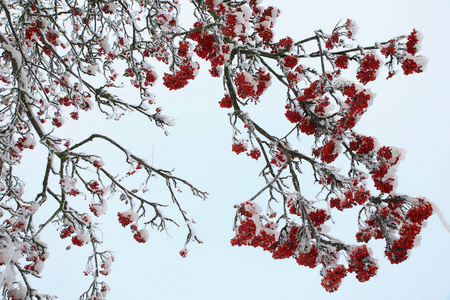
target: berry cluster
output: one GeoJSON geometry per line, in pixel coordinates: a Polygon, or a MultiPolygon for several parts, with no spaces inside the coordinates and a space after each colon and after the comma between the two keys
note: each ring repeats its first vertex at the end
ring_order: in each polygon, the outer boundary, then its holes
{"type": "Polygon", "coordinates": [[[304,253],[300,253],[297,255],[296,260],[299,265],[306,266],[310,268],[315,268],[318,264],[318,257],[319,253],[318,253],[315,245],[313,244],[311,248],[308,252],[304,253]]]}
{"type": "Polygon", "coordinates": [[[343,278],[347,275],[347,271],[344,265],[339,265],[335,267],[330,267],[325,270],[325,274],[322,279],[321,284],[325,289],[328,292],[332,292],[336,291],[339,287],[343,278]]]}
{"type": "Polygon", "coordinates": [[[374,81],[376,78],[376,76],[381,64],[379,60],[376,58],[374,54],[367,54],[363,59],[357,72],[356,77],[360,82],[364,85],[371,81],[374,81]]]}
{"type": "Polygon", "coordinates": [[[406,44],[406,51],[412,55],[415,55],[417,52],[417,44],[419,40],[417,36],[418,33],[415,28],[413,30],[409,36],[408,36],[406,44]]]}
{"type": "Polygon", "coordinates": [[[185,258],[187,256],[188,250],[186,249],[184,249],[179,252],[179,253],[181,257],[185,258]]]}
{"type": "Polygon", "coordinates": [[[414,59],[406,58],[402,63],[402,68],[404,72],[405,75],[407,75],[415,73],[420,73],[424,70],[422,70],[422,66],[417,63],[414,59]]]}
{"type": "Polygon", "coordinates": [[[269,86],[271,78],[270,73],[266,72],[261,67],[255,74],[255,76],[251,75],[250,73],[244,72],[237,73],[235,79],[234,77],[234,82],[236,86],[238,94],[240,98],[245,99],[249,98],[257,104],[259,98],[269,86]]]}
{"type": "Polygon", "coordinates": [[[251,150],[250,151],[249,153],[246,154],[250,157],[256,160],[261,156],[261,151],[257,148],[255,148],[251,150]]]}
{"type": "Polygon", "coordinates": [[[232,101],[230,96],[229,95],[225,95],[221,100],[219,103],[221,108],[231,108],[232,106],[232,101]]]}
{"type": "Polygon", "coordinates": [[[119,222],[123,227],[125,227],[130,224],[134,222],[134,214],[130,212],[120,212],[117,214],[119,222]]]}
{"type": "Polygon", "coordinates": [[[314,156],[320,158],[322,162],[329,163],[333,162],[338,156],[339,155],[336,151],[336,144],[334,140],[330,140],[321,147],[315,149],[314,148],[312,152],[314,156]]]}
{"type": "Polygon", "coordinates": [[[416,223],[420,225],[427,219],[432,215],[433,211],[432,205],[428,202],[421,198],[419,198],[419,202],[411,208],[408,212],[406,216],[411,222],[416,223]]]}
{"type": "Polygon", "coordinates": [[[323,224],[325,223],[325,222],[329,217],[324,209],[317,209],[317,210],[309,212],[309,214],[308,214],[312,222],[313,226],[318,227],[323,224]]]}
{"type": "Polygon", "coordinates": [[[351,272],[356,272],[356,277],[360,282],[364,282],[368,280],[372,277],[376,275],[378,268],[374,259],[370,255],[365,244],[361,246],[357,247],[350,253],[348,263],[348,272],[353,273],[351,272]]]}
{"type": "Polygon", "coordinates": [[[370,191],[366,190],[365,189],[360,187],[361,188],[355,189],[348,189],[344,194],[344,199],[342,200],[338,198],[331,198],[330,201],[330,208],[335,208],[342,211],[344,209],[348,209],[353,207],[357,205],[363,205],[370,197],[370,191]]]}
{"type": "MultiPolygon", "coordinates": [[[[211,63],[211,68],[210,72],[217,69],[217,67],[223,65],[225,61],[224,55],[229,53],[229,47],[222,47],[218,46],[214,34],[209,33],[207,30],[200,30],[194,31],[189,34],[188,38],[196,42],[197,44],[194,49],[194,52],[201,58],[211,63]]],[[[201,29],[205,24],[202,22],[196,22],[193,29],[201,29]]]]}
{"type": "Polygon", "coordinates": [[[332,49],[338,44],[339,44],[339,32],[334,32],[327,40],[325,44],[327,49],[331,50],[332,49]]]}
{"type": "Polygon", "coordinates": [[[89,239],[86,234],[87,233],[83,233],[73,236],[71,240],[73,244],[80,247],[85,245],[89,243],[89,239]]]}
{"type": "Polygon", "coordinates": [[[61,231],[60,235],[61,239],[65,239],[65,238],[70,236],[71,235],[75,232],[73,226],[71,225],[66,225],[61,231]]]}
{"type": "Polygon", "coordinates": [[[335,63],[336,67],[343,69],[347,69],[348,67],[348,59],[347,55],[340,55],[336,57],[335,63]]]}
{"type": "Polygon", "coordinates": [[[419,234],[421,230],[421,226],[417,224],[411,223],[405,223],[399,231],[400,238],[394,241],[390,247],[388,246],[385,254],[389,260],[392,264],[397,264],[407,259],[408,257],[408,251],[414,247],[414,243],[415,237],[419,234]]]}
{"type": "Polygon", "coordinates": [[[344,103],[348,106],[344,110],[346,115],[340,119],[338,127],[340,133],[353,128],[356,124],[359,117],[364,114],[368,107],[371,99],[371,95],[367,90],[358,88],[354,83],[350,85],[346,85],[341,88],[342,95],[348,96],[344,103]]]}
{"type": "Polygon", "coordinates": [[[246,151],[247,149],[247,145],[243,142],[237,142],[232,145],[232,151],[236,153],[237,154],[239,154],[246,151]]]}
{"type": "MultiPolygon", "coordinates": [[[[381,230],[377,228],[362,228],[357,232],[355,236],[357,241],[366,243],[373,237],[376,239],[382,239],[383,237],[381,230]]],[[[372,222],[366,222],[368,224],[372,222]]],[[[371,223],[374,224],[374,223],[375,222],[371,223]]]]}
{"type": "MultiPolygon", "coordinates": [[[[273,27],[275,24],[275,18],[279,16],[279,11],[276,7],[269,6],[259,15],[258,22],[255,27],[255,31],[256,31],[258,35],[265,43],[269,43],[272,42],[274,34],[273,31],[273,27]]],[[[254,11],[258,11],[256,10],[254,9],[254,11]]]]}
{"type": "Polygon", "coordinates": [[[395,46],[395,40],[391,40],[389,44],[381,49],[380,52],[386,57],[395,55],[397,52],[397,50],[395,46]]]}
{"type": "Polygon", "coordinates": [[[298,62],[298,58],[292,55],[288,55],[290,56],[286,56],[283,61],[284,61],[284,66],[290,69],[292,69],[296,66],[298,62]]]}
{"type": "Polygon", "coordinates": [[[299,123],[303,119],[300,114],[299,112],[295,111],[287,110],[285,114],[286,118],[292,123],[299,123]]]}
{"type": "Polygon", "coordinates": [[[299,128],[301,132],[306,134],[309,135],[315,134],[317,130],[315,123],[309,118],[302,118],[300,125],[299,123],[299,128]]]}
{"type": "Polygon", "coordinates": [[[284,37],[286,38],[281,38],[278,42],[271,45],[272,50],[271,53],[275,53],[289,51],[292,46],[294,42],[291,37],[284,37]]]}
{"type": "Polygon", "coordinates": [[[389,176],[392,168],[397,164],[400,158],[400,155],[394,157],[392,153],[392,148],[384,146],[377,151],[377,157],[378,167],[371,171],[372,177],[374,184],[375,188],[381,192],[387,194],[393,191],[393,186],[394,178],[389,176]]]}
{"type": "MultiPolygon", "coordinates": [[[[163,84],[170,90],[175,90],[180,89],[184,87],[188,84],[188,80],[191,80],[195,78],[195,73],[198,68],[198,64],[186,62],[180,66],[179,69],[172,74],[164,73],[163,79],[164,83],[163,84]]],[[[151,74],[149,71],[147,74],[151,74]]]]}
{"type": "Polygon", "coordinates": [[[133,238],[139,243],[146,243],[144,242],[148,241],[148,233],[146,229],[141,229],[143,230],[137,231],[133,234],[133,238]]]}
{"type": "Polygon", "coordinates": [[[349,146],[351,150],[355,151],[357,154],[362,155],[368,154],[369,152],[373,151],[375,146],[373,138],[361,135],[354,135],[354,139],[350,142],[349,146]]]}

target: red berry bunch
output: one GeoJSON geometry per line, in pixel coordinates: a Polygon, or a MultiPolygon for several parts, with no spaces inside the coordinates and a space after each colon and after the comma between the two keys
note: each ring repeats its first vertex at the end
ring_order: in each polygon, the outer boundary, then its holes
{"type": "Polygon", "coordinates": [[[418,33],[415,28],[413,30],[409,36],[408,36],[406,44],[406,51],[412,55],[414,55],[417,53],[417,49],[416,46],[418,42],[419,41],[417,35],[418,33]]]}
{"type": "Polygon", "coordinates": [[[236,153],[237,154],[239,154],[246,151],[247,150],[247,146],[246,145],[244,142],[237,142],[232,145],[232,151],[236,153]]]}
{"type": "Polygon", "coordinates": [[[299,112],[295,111],[287,110],[285,114],[286,118],[292,123],[299,123],[302,119],[302,118],[299,112]]]}
{"type": "Polygon", "coordinates": [[[60,234],[61,239],[63,239],[70,236],[71,235],[75,232],[73,226],[71,225],[66,226],[68,225],[66,225],[62,230],[60,234]]]}
{"type": "Polygon", "coordinates": [[[308,214],[313,224],[313,226],[317,227],[323,224],[324,224],[328,217],[328,216],[325,210],[323,209],[318,209],[314,211],[312,211],[308,214]]]}
{"type": "Polygon", "coordinates": [[[421,225],[423,221],[427,219],[432,215],[433,211],[433,209],[431,203],[427,202],[423,199],[419,199],[419,203],[414,206],[408,211],[407,218],[412,222],[421,225]]]}
{"type": "Polygon", "coordinates": [[[343,265],[339,265],[335,267],[330,267],[325,270],[325,274],[322,279],[321,284],[325,289],[325,290],[329,292],[333,292],[336,291],[339,287],[343,278],[347,275],[347,271],[345,267],[343,265]]]}
{"type": "Polygon", "coordinates": [[[360,282],[364,282],[368,280],[372,277],[376,275],[378,268],[374,259],[370,255],[365,244],[361,246],[356,248],[350,253],[348,263],[348,272],[356,272],[356,277],[360,282]]]}
{"type": "Polygon", "coordinates": [[[364,136],[360,135],[355,135],[355,139],[354,139],[350,142],[349,146],[351,150],[356,151],[356,153],[362,155],[367,154],[371,151],[373,151],[375,146],[374,143],[374,139],[371,137],[364,136]]]}
{"type": "Polygon", "coordinates": [[[219,103],[221,108],[231,108],[232,106],[232,101],[230,96],[229,95],[225,95],[219,103]]]}
{"type": "Polygon", "coordinates": [[[334,141],[330,140],[321,147],[317,148],[318,149],[313,149],[313,155],[316,157],[320,157],[321,161],[326,163],[330,163],[334,161],[338,156],[339,155],[336,151],[336,145],[334,141]]]}
{"type": "Polygon", "coordinates": [[[185,63],[180,66],[179,70],[176,71],[172,74],[164,73],[163,79],[164,83],[165,86],[171,90],[175,90],[180,89],[184,87],[188,84],[188,80],[191,80],[195,78],[195,73],[196,69],[194,67],[193,63],[185,63]]]}
{"type": "Polygon", "coordinates": [[[375,81],[377,72],[381,65],[380,61],[376,58],[374,54],[367,54],[363,59],[358,70],[356,77],[361,83],[365,85],[366,84],[371,81],[375,81]]]}
{"type": "Polygon", "coordinates": [[[134,222],[133,218],[131,213],[121,212],[120,212],[117,214],[119,222],[123,227],[125,227],[130,224],[134,222]]]}
{"type": "Polygon", "coordinates": [[[407,259],[408,257],[408,251],[414,247],[414,243],[415,237],[419,234],[421,230],[421,226],[417,224],[405,223],[401,228],[399,232],[400,238],[394,241],[391,246],[387,248],[386,255],[387,257],[392,264],[397,264],[407,259]]]}
{"type": "Polygon", "coordinates": [[[336,58],[335,63],[336,67],[343,69],[347,69],[348,67],[348,57],[345,55],[340,55],[336,58]]]}
{"type": "Polygon", "coordinates": [[[288,55],[290,56],[286,56],[283,61],[284,61],[284,64],[287,68],[292,69],[296,66],[298,62],[298,58],[292,55],[288,55]]]}
{"type": "Polygon", "coordinates": [[[405,75],[409,75],[415,73],[420,73],[423,71],[421,66],[414,60],[409,58],[406,58],[402,63],[402,68],[403,70],[405,75]]]}
{"type": "Polygon", "coordinates": [[[261,156],[261,151],[257,148],[252,149],[249,153],[246,154],[250,157],[256,160],[261,156]]]}
{"type": "Polygon", "coordinates": [[[313,244],[309,252],[303,253],[299,253],[296,259],[296,260],[299,265],[306,266],[310,268],[315,268],[318,264],[318,253],[316,248],[314,244],[313,244]]]}

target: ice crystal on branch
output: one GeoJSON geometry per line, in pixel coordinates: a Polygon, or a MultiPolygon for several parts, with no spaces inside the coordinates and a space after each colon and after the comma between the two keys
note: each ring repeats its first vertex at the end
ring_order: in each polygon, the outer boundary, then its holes
{"type": "Polygon", "coordinates": [[[250,200],[236,206],[235,235],[231,245],[257,247],[269,252],[274,259],[294,258],[299,265],[314,268],[321,265],[322,285],[329,292],[336,291],[347,273],[354,273],[360,282],[375,276],[378,266],[366,244],[372,239],[384,239],[386,243],[385,255],[393,264],[406,260],[415,240],[432,211],[431,204],[422,198],[415,198],[395,193],[395,170],[403,154],[393,147],[380,146],[373,137],[357,134],[353,129],[374,99],[367,87],[386,66],[388,79],[402,70],[405,75],[423,72],[426,60],[419,55],[421,34],[415,28],[409,35],[392,38],[375,46],[351,46],[357,27],[351,19],[328,31],[318,29],[309,37],[276,37],[274,31],[280,10],[273,6],[264,7],[261,0],[224,1],[220,0],[182,1],[194,8],[194,24],[180,24],[181,1],[4,1],[0,2],[0,15],[3,23],[0,29],[0,202],[1,214],[0,273],[7,274],[1,283],[2,293],[9,299],[46,299],[30,286],[29,276],[39,276],[48,256],[48,246],[40,240],[41,232],[56,224],[61,238],[73,245],[93,249],[87,260],[85,275],[92,275],[92,283],[80,299],[105,299],[110,287],[101,279],[110,273],[113,257],[109,251],[103,251],[97,218],[108,213],[107,201],[119,201],[125,208],[115,213],[118,223],[139,243],[148,242],[152,229],[166,230],[168,222],[178,224],[175,216],[166,216],[163,203],[150,201],[146,196],[148,182],[158,177],[164,181],[171,200],[187,228],[186,244],[179,253],[185,258],[189,242],[200,242],[176,192],[182,184],[192,191],[193,195],[205,199],[207,194],[170,171],[155,168],[110,137],[91,132],[85,139],[73,141],[68,137],[56,135],[70,122],[79,122],[93,110],[101,111],[108,119],[119,120],[126,113],[140,114],[161,128],[174,125],[173,118],[161,114],[162,108],[156,106],[152,89],[159,81],[170,90],[181,90],[197,77],[200,59],[210,63],[210,76],[222,78],[224,90],[218,106],[228,109],[233,133],[231,150],[237,154],[245,153],[262,166],[263,185],[250,200]],[[285,134],[278,136],[241,109],[267,100],[263,96],[275,81],[286,88],[285,116],[270,116],[289,127],[285,134]],[[22,156],[36,148],[44,149],[48,154],[41,190],[33,199],[24,194],[24,184],[14,171],[22,156]],[[328,234],[327,226],[334,213],[349,209],[359,209],[357,245],[339,240],[328,234]],[[117,153],[129,171],[122,174],[112,174],[108,164],[97,152],[85,153],[86,145],[101,143],[117,153]],[[313,173],[314,180],[320,191],[316,199],[309,199],[300,188],[300,173],[308,166],[313,173]],[[50,201],[58,207],[43,224],[34,224],[33,214],[50,201]],[[122,99],[114,93],[122,85],[139,91],[140,99],[122,99]],[[314,140],[310,150],[301,153],[298,141],[303,134],[314,140]],[[331,166],[333,162],[348,159],[349,166],[346,174],[331,166]],[[70,198],[87,199],[84,210],[73,207],[70,198]],[[257,203],[268,192],[270,196],[265,214],[257,203]],[[131,188],[126,183],[128,178],[143,180],[139,188],[131,188]],[[351,66],[358,69],[352,78],[342,78],[343,69],[352,70],[351,66]],[[315,69],[306,58],[317,60],[319,68],[315,69]]]}

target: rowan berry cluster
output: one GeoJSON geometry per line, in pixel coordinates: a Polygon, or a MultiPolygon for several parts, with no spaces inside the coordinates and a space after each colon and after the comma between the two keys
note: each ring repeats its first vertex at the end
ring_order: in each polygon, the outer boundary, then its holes
{"type": "Polygon", "coordinates": [[[370,255],[365,244],[361,246],[357,247],[350,253],[349,258],[348,269],[347,269],[349,273],[356,272],[356,277],[360,282],[364,282],[368,280],[372,277],[376,275],[378,268],[374,259],[370,255]]]}
{"type": "Polygon", "coordinates": [[[373,151],[375,147],[374,140],[372,137],[369,137],[361,135],[354,135],[354,139],[350,142],[349,146],[351,150],[355,151],[357,154],[362,155],[368,154],[369,152],[373,151]]]}
{"type": "MultiPolygon", "coordinates": [[[[145,74],[145,78],[144,85],[145,87],[149,86],[153,86],[155,83],[158,77],[155,71],[151,69],[147,70],[143,70],[145,74]]],[[[190,79],[192,78],[188,78],[186,80],[190,79]]]]}
{"type": "Polygon", "coordinates": [[[234,79],[234,82],[236,86],[238,95],[243,99],[249,98],[257,104],[259,98],[270,85],[271,78],[270,73],[266,72],[261,68],[256,72],[254,76],[247,72],[241,72],[236,75],[234,79]]]}
{"type": "Polygon", "coordinates": [[[416,223],[420,225],[427,219],[432,215],[433,211],[432,205],[428,202],[421,198],[419,198],[418,203],[411,208],[408,212],[406,216],[411,222],[416,223]]]}
{"type": "Polygon", "coordinates": [[[421,73],[422,71],[422,66],[419,65],[415,60],[408,58],[407,58],[403,61],[402,66],[402,68],[404,72],[405,75],[407,75],[415,73],[421,73]]]}
{"type": "Polygon", "coordinates": [[[280,148],[278,148],[274,150],[272,154],[272,158],[269,163],[278,167],[284,166],[286,162],[286,157],[283,152],[280,148]]]}
{"type": "Polygon", "coordinates": [[[415,224],[405,223],[399,231],[400,238],[394,241],[391,246],[387,248],[386,255],[388,259],[389,259],[391,263],[396,264],[400,263],[408,258],[408,251],[414,247],[414,241],[416,237],[421,231],[421,225],[415,224]]]}
{"type": "Polygon", "coordinates": [[[347,271],[345,267],[346,266],[340,265],[339,266],[333,267],[332,267],[325,269],[325,274],[322,279],[321,284],[325,289],[325,290],[329,292],[333,292],[337,290],[339,287],[343,278],[347,275],[347,271]]]}
{"type": "Polygon", "coordinates": [[[272,49],[271,52],[272,53],[277,53],[286,51],[290,50],[294,42],[292,38],[290,37],[284,37],[286,38],[281,38],[277,43],[270,45],[272,49]]]}
{"type": "Polygon", "coordinates": [[[318,227],[323,224],[325,223],[325,222],[329,217],[325,210],[323,209],[318,209],[314,211],[312,211],[308,214],[310,218],[313,225],[313,226],[318,227]]]}
{"type": "Polygon", "coordinates": [[[292,55],[290,55],[284,58],[284,66],[290,69],[293,69],[298,63],[298,58],[292,55]]]}
{"type": "Polygon", "coordinates": [[[117,214],[119,222],[123,227],[125,227],[130,224],[134,222],[134,214],[131,212],[120,212],[117,214]]]}
{"type": "Polygon", "coordinates": [[[97,217],[104,214],[106,212],[107,206],[105,201],[102,201],[98,203],[91,203],[89,206],[89,210],[97,217]]]}
{"type": "Polygon", "coordinates": [[[299,123],[303,119],[300,114],[299,112],[295,111],[287,110],[285,114],[286,118],[292,123],[299,123]]]}
{"type": "Polygon", "coordinates": [[[185,258],[187,256],[188,250],[184,249],[179,252],[179,253],[181,257],[185,258]]]}
{"type": "Polygon", "coordinates": [[[232,106],[232,101],[230,96],[229,95],[225,95],[219,103],[220,105],[220,107],[225,108],[231,108],[232,106]]]}
{"type": "MultiPolygon", "coordinates": [[[[373,237],[376,239],[382,239],[383,237],[383,235],[380,229],[376,228],[362,228],[355,235],[357,242],[361,242],[366,243],[373,237]]],[[[367,221],[366,224],[369,224],[367,221]]]]}
{"type": "Polygon", "coordinates": [[[335,63],[336,67],[343,69],[347,69],[348,67],[348,57],[345,55],[340,55],[336,57],[335,63]]]}
{"type": "Polygon", "coordinates": [[[363,115],[369,106],[369,103],[372,98],[370,93],[366,89],[361,89],[354,84],[350,85],[345,85],[340,89],[343,95],[348,97],[346,98],[345,103],[348,107],[343,109],[345,114],[344,117],[339,120],[338,128],[340,133],[351,129],[355,126],[358,119],[361,115],[363,115]]]}
{"type": "Polygon", "coordinates": [[[67,237],[68,237],[74,233],[75,231],[72,225],[66,225],[61,231],[60,236],[63,240],[64,239],[67,237]]]}
{"type": "Polygon", "coordinates": [[[133,234],[133,238],[138,242],[141,243],[145,243],[148,239],[148,232],[144,229],[137,231],[133,234]]]}
{"type": "Polygon", "coordinates": [[[251,150],[250,149],[249,153],[247,153],[248,156],[256,160],[261,156],[261,151],[257,148],[255,148],[251,150]]]}
{"type": "MultiPolygon", "coordinates": [[[[225,61],[225,55],[229,53],[229,47],[225,45],[223,46],[218,46],[214,35],[205,31],[201,30],[197,30],[189,34],[188,38],[196,42],[197,43],[194,49],[194,51],[199,57],[208,61],[211,63],[211,67],[210,72],[215,74],[215,71],[218,67],[223,65],[225,61]]],[[[194,25],[194,29],[198,28],[201,29],[205,24],[202,22],[196,22],[194,25]]]]}
{"type": "MultiPolygon", "coordinates": [[[[163,80],[164,85],[171,90],[176,90],[180,89],[184,87],[188,84],[188,80],[191,80],[195,78],[196,71],[199,67],[198,64],[191,62],[185,62],[180,66],[178,70],[174,71],[173,74],[164,73],[163,80]]],[[[147,74],[153,74],[148,72],[147,74]]]]}
{"type": "Polygon", "coordinates": [[[389,44],[381,49],[380,52],[386,57],[392,56],[396,54],[397,52],[397,50],[395,46],[395,40],[391,40],[389,44]]]}
{"type": "Polygon", "coordinates": [[[86,233],[85,234],[84,232],[77,235],[73,236],[71,240],[73,244],[80,247],[85,245],[89,243],[90,242],[89,238],[86,233]]]}
{"type": "Polygon", "coordinates": [[[310,268],[315,268],[318,264],[319,263],[318,258],[319,253],[318,253],[315,245],[313,244],[309,252],[303,253],[299,253],[297,257],[296,256],[296,261],[299,265],[306,266],[310,268]]]}
{"type": "Polygon", "coordinates": [[[415,55],[417,52],[417,45],[419,41],[418,36],[417,38],[418,33],[416,29],[413,29],[413,30],[409,36],[408,36],[406,44],[406,51],[412,55],[415,55]]]}
{"type": "Polygon", "coordinates": [[[303,67],[300,65],[293,70],[289,70],[286,74],[285,72],[286,78],[287,82],[288,80],[288,85],[290,88],[294,88],[304,77],[303,72],[303,67]]]}
{"type": "Polygon", "coordinates": [[[298,127],[302,133],[309,135],[315,134],[317,129],[315,124],[311,119],[307,118],[302,118],[302,119],[298,127]]]}
{"type": "Polygon", "coordinates": [[[275,19],[278,17],[280,12],[277,8],[270,6],[263,10],[256,6],[252,6],[252,2],[249,3],[253,10],[256,15],[257,22],[254,28],[260,38],[266,43],[271,43],[273,39],[274,34],[273,32],[273,28],[275,24],[275,19]]]}
{"type": "Polygon", "coordinates": [[[322,162],[329,163],[333,162],[338,156],[339,154],[336,150],[336,144],[334,140],[331,140],[327,142],[321,147],[319,147],[315,149],[314,148],[312,152],[314,156],[320,158],[322,162]]]}
{"type": "Polygon", "coordinates": [[[368,82],[376,80],[376,76],[381,64],[374,54],[367,54],[363,59],[357,72],[356,77],[363,85],[366,85],[368,82]]]}
{"type": "Polygon", "coordinates": [[[328,39],[325,44],[327,49],[331,50],[332,49],[338,44],[339,44],[339,32],[334,32],[328,39]]]}
{"type": "Polygon", "coordinates": [[[44,263],[47,259],[49,255],[48,250],[47,252],[45,248],[38,247],[35,245],[28,246],[26,244],[23,248],[22,246],[21,252],[25,255],[25,260],[30,263],[24,266],[24,269],[33,273],[37,274],[41,273],[42,269],[43,269],[44,263]]]}
{"type": "Polygon", "coordinates": [[[401,155],[393,156],[391,147],[382,146],[377,152],[377,163],[378,161],[377,167],[371,172],[373,181],[374,181],[374,185],[380,192],[388,194],[393,190],[393,186],[394,178],[389,176],[393,168],[398,162],[401,155]]]}

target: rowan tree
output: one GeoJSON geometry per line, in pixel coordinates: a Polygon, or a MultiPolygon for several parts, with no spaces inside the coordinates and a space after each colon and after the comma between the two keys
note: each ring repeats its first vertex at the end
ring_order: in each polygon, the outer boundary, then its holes
{"type": "Polygon", "coordinates": [[[385,255],[393,265],[406,260],[425,221],[434,212],[428,200],[395,193],[395,171],[404,153],[395,147],[379,145],[374,137],[355,132],[354,127],[367,110],[374,98],[367,85],[378,78],[421,73],[427,61],[419,55],[421,34],[416,30],[371,46],[355,46],[356,26],[352,19],[341,22],[330,30],[318,30],[305,38],[292,37],[274,38],[274,27],[280,12],[275,6],[263,6],[262,0],[145,0],[135,1],[121,0],[87,1],[66,0],[42,1],[2,0],[0,11],[0,80],[0,146],[2,150],[0,160],[0,264],[2,293],[5,299],[53,299],[50,295],[40,294],[28,281],[29,276],[38,277],[48,256],[48,246],[40,238],[42,232],[55,227],[62,239],[70,239],[74,246],[92,248],[92,254],[88,258],[85,275],[92,276],[92,283],[79,299],[106,299],[109,287],[105,281],[115,256],[103,248],[97,217],[106,213],[116,214],[120,225],[129,228],[137,242],[146,243],[149,229],[165,230],[168,223],[184,223],[187,228],[186,244],[179,254],[186,257],[189,242],[200,242],[193,227],[194,223],[183,208],[178,189],[183,186],[191,190],[194,196],[205,199],[208,194],[171,171],[157,168],[108,136],[93,132],[83,140],[72,140],[70,136],[58,136],[55,129],[64,126],[64,121],[99,111],[107,118],[118,120],[126,113],[141,114],[163,130],[173,122],[156,103],[151,87],[160,80],[170,90],[180,90],[196,77],[202,60],[208,62],[210,76],[223,79],[223,94],[217,96],[217,107],[229,115],[233,136],[230,151],[260,161],[263,183],[253,197],[237,204],[232,245],[259,247],[271,253],[274,259],[293,258],[300,265],[320,269],[323,287],[330,292],[337,290],[343,278],[352,272],[361,283],[376,275],[378,265],[368,246],[371,239],[382,239],[386,242],[385,255]],[[292,125],[284,134],[278,135],[260,125],[244,108],[256,106],[272,83],[283,86],[285,115],[271,116],[292,125]],[[48,151],[45,173],[41,174],[42,190],[35,196],[24,193],[24,182],[14,173],[23,155],[30,155],[37,146],[48,151]],[[358,211],[358,227],[354,241],[343,241],[327,233],[327,226],[333,226],[333,214],[352,209],[358,211]],[[159,178],[164,180],[173,206],[179,210],[179,216],[166,215],[164,204],[148,200],[148,183],[159,178]],[[98,154],[85,151],[89,144],[107,145],[120,154],[128,168],[122,173],[114,173],[98,154]],[[319,193],[314,199],[302,193],[300,175],[305,168],[310,170],[319,193]],[[182,24],[179,17],[184,7],[191,7],[195,20],[194,24],[182,24]],[[138,90],[140,97],[136,99],[120,98],[116,93],[118,88],[138,90]],[[123,201],[123,211],[107,212],[107,202],[123,201]],[[126,183],[144,178],[139,190],[130,188],[126,183]],[[86,198],[86,206],[73,205],[73,198],[86,198]],[[57,210],[42,212],[48,202],[56,203],[57,210]],[[307,152],[302,138],[308,136],[312,142],[307,152]],[[48,217],[42,222],[36,222],[38,212],[48,217]],[[346,165],[346,170],[336,168],[337,163],[346,165]]]}

